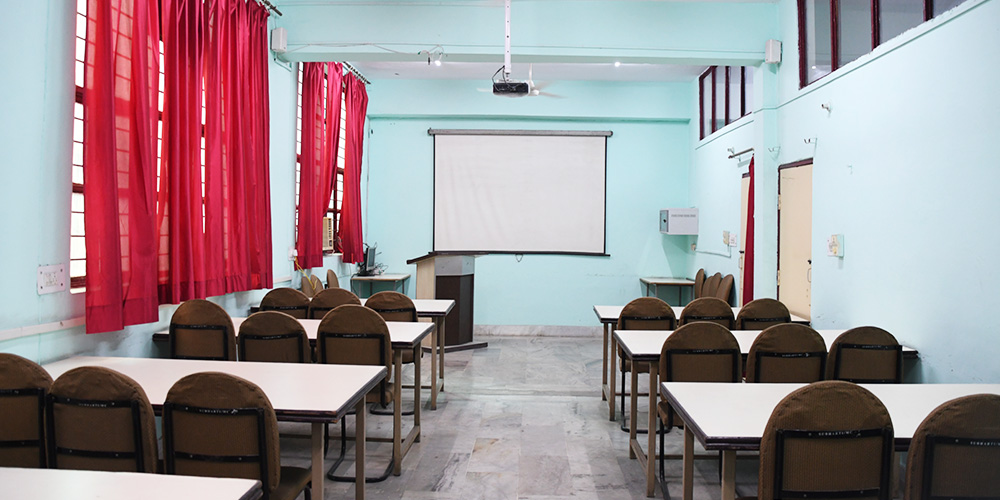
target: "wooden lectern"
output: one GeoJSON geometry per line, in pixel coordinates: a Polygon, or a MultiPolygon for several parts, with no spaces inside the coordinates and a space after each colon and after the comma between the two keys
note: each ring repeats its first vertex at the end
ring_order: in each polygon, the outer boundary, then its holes
{"type": "Polygon", "coordinates": [[[451,299],[455,301],[455,306],[445,319],[445,341],[446,351],[485,347],[487,343],[473,343],[474,262],[476,256],[481,254],[431,252],[423,256],[407,261],[407,264],[416,264],[416,299],[451,299]]]}

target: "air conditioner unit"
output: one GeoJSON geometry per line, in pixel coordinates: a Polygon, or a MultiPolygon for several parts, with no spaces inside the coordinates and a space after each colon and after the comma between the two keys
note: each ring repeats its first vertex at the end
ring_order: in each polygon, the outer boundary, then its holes
{"type": "Polygon", "coordinates": [[[334,222],[332,217],[323,217],[323,232],[322,236],[323,248],[324,251],[332,252],[335,250],[334,239],[334,222]]]}

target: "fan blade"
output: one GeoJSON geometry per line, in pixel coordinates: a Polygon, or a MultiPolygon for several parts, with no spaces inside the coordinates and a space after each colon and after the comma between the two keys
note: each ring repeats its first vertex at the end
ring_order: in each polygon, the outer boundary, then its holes
{"type": "Polygon", "coordinates": [[[564,96],[547,92],[538,91],[537,93],[532,93],[533,96],[542,96],[554,98],[559,98],[561,99],[566,97],[564,96]]]}
{"type": "Polygon", "coordinates": [[[532,83],[531,86],[532,89],[543,90],[548,87],[552,85],[552,82],[544,81],[537,84],[532,83]]]}

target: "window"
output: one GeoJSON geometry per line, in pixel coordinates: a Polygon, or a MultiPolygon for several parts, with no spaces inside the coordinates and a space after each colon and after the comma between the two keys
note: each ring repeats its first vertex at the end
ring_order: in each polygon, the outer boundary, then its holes
{"type": "Polygon", "coordinates": [[[961,0],[798,0],[799,34],[800,88],[816,81],[839,68],[869,52],[882,43],[959,4],[961,0]]]}
{"type": "MultiPolygon", "coordinates": [[[[337,158],[336,184],[328,205],[327,216],[333,218],[333,223],[335,246],[339,252],[339,224],[343,193],[345,155],[346,135],[346,89],[342,89],[340,108],[340,125],[337,158]]],[[[295,194],[296,203],[295,226],[297,232],[298,224],[298,207],[301,179],[302,130],[302,97],[303,67],[300,63],[298,72],[297,95],[296,138],[296,175],[295,194]]],[[[326,93],[324,88],[323,96],[325,100],[326,93]]]]}
{"type": "Polygon", "coordinates": [[[700,138],[704,139],[716,131],[746,115],[752,111],[752,68],[733,66],[711,66],[699,78],[700,138]]]}
{"type": "Polygon", "coordinates": [[[83,160],[83,92],[87,21],[87,0],[78,0],[77,3],[74,74],[75,88],[75,98],[73,114],[72,159],[71,177],[72,181],[70,225],[70,288],[85,287],[86,278],[86,252],[84,227],[83,160]]]}

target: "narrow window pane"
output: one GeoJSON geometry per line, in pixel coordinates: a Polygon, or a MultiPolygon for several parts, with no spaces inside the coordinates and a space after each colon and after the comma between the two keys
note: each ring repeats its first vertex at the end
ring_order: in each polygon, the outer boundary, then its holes
{"type": "Polygon", "coordinates": [[[746,67],[744,74],[745,81],[744,85],[745,87],[744,98],[745,96],[744,110],[745,114],[750,114],[753,110],[753,100],[754,92],[753,81],[754,69],[751,67],[746,67]]]}
{"type": "Polygon", "coordinates": [[[84,84],[84,63],[78,60],[75,64],[75,85],[82,88],[84,84]]]}
{"type": "Polygon", "coordinates": [[[805,0],[806,46],[806,63],[807,83],[811,83],[831,72],[832,64],[832,56],[830,26],[830,0],[805,0]]]}
{"type": "Polygon", "coordinates": [[[839,0],[838,25],[838,67],[842,67],[848,63],[871,51],[871,5],[869,0],[839,0]]]}
{"type": "Polygon", "coordinates": [[[74,120],[73,133],[73,141],[83,142],[83,120],[74,120]]]}
{"type": "Polygon", "coordinates": [[[703,126],[701,136],[703,138],[709,136],[712,131],[711,125],[712,115],[712,89],[711,85],[712,81],[710,70],[701,80],[702,115],[701,120],[703,126]]]}
{"type": "Polygon", "coordinates": [[[84,213],[71,213],[71,236],[82,236],[85,234],[84,229],[84,213]]]}
{"type": "Polygon", "coordinates": [[[964,0],[933,0],[933,18],[955,7],[964,2],[964,0]]]}
{"type": "Polygon", "coordinates": [[[723,66],[716,67],[715,78],[715,125],[714,130],[719,130],[726,125],[726,98],[727,92],[725,79],[727,67],[723,66]]]}
{"type": "Polygon", "coordinates": [[[86,259],[85,237],[71,237],[70,246],[70,259],[86,259]]]}
{"type": "Polygon", "coordinates": [[[74,142],[72,149],[72,161],[73,165],[78,166],[82,166],[83,162],[83,144],[80,142],[74,142]]]}
{"type": "Polygon", "coordinates": [[[84,209],[84,195],[81,193],[71,193],[71,212],[83,213],[84,209]]]}
{"type": "Polygon", "coordinates": [[[73,166],[72,169],[72,183],[77,184],[83,184],[84,179],[83,178],[83,166],[73,166]]]}
{"type": "Polygon", "coordinates": [[[86,275],[86,260],[70,260],[70,277],[81,277],[86,275]]]}
{"type": "Polygon", "coordinates": [[[911,28],[923,22],[923,2],[918,0],[879,0],[880,32],[880,43],[884,43],[911,28]]]}
{"type": "Polygon", "coordinates": [[[729,101],[729,115],[730,122],[735,121],[742,116],[741,109],[741,79],[742,67],[736,66],[728,68],[729,72],[729,85],[728,89],[729,101]]]}

